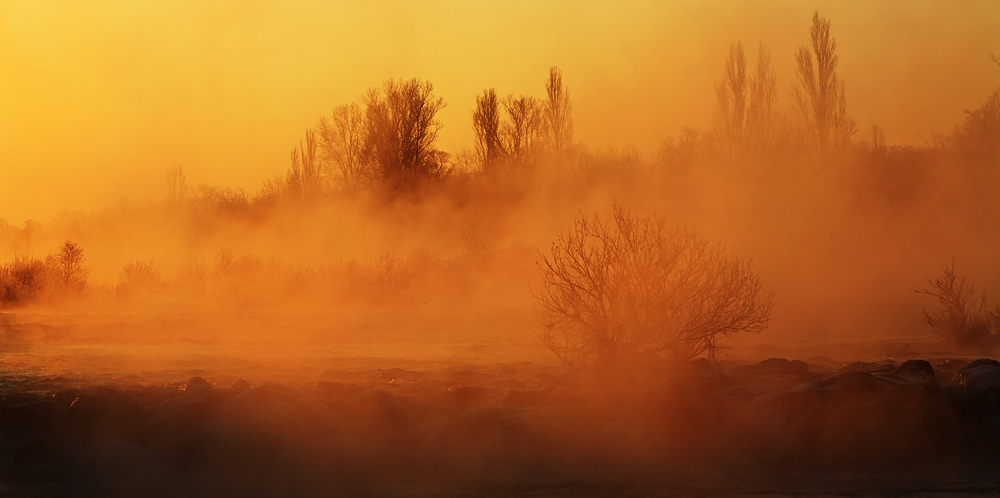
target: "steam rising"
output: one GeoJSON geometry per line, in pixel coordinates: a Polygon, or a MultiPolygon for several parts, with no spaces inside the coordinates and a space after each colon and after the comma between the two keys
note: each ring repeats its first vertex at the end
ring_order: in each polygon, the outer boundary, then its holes
{"type": "MultiPolygon", "coordinates": [[[[951,316],[921,312],[943,294],[999,297],[1000,66],[989,50],[1000,51],[1000,7],[997,3],[685,2],[494,5],[389,3],[379,6],[253,1],[153,4],[105,1],[86,10],[56,2],[11,3],[0,8],[1,135],[0,226],[0,365],[17,380],[0,386],[50,410],[54,447],[0,437],[0,459],[28,447],[42,461],[95,462],[94,480],[127,484],[126,462],[146,470],[197,463],[204,474],[269,470],[313,491],[329,489],[329,468],[349,495],[388,473],[514,480],[543,476],[656,475],[663,465],[703,464],[726,468],[883,464],[924,448],[943,458],[980,439],[976,401],[999,364],[964,357],[942,332],[951,316]],[[553,344],[578,332],[578,310],[558,300],[573,298],[604,313],[589,334],[693,324],[682,348],[647,333],[633,352],[664,361],[651,363],[553,344]],[[583,235],[602,240],[622,269],[588,281],[635,293],[586,297],[573,263],[595,254],[583,235]],[[734,295],[716,320],[697,316],[720,288],[734,295]],[[672,297],[662,283],[690,288],[691,302],[663,318],[672,297]],[[694,269],[677,272],[659,260],[670,245],[694,269]],[[888,432],[853,421],[860,412],[877,423],[897,424],[888,432]],[[544,330],[546,316],[571,324],[557,334],[544,330]],[[945,267],[932,292],[914,293],[945,267]],[[805,440],[793,427],[819,428],[805,440]],[[576,353],[576,371],[558,363],[576,353]]],[[[997,327],[997,314],[979,307],[977,327],[997,327]]]]}

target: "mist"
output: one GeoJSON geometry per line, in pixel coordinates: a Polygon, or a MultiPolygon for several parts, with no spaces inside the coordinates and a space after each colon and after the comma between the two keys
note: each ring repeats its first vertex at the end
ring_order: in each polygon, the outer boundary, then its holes
{"type": "Polygon", "coordinates": [[[999,195],[1000,181],[1000,7],[991,2],[942,3],[746,2],[549,2],[501,5],[236,1],[153,5],[107,1],[80,7],[45,1],[3,4],[0,59],[0,318],[0,472],[10,493],[62,489],[77,495],[351,495],[482,494],[597,495],[617,492],[735,494],[749,493],[945,492],[990,484],[999,462],[996,350],[1000,347],[999,195]],[[981,469],[955,478],[951,471],[965,464],[981,469]]]}

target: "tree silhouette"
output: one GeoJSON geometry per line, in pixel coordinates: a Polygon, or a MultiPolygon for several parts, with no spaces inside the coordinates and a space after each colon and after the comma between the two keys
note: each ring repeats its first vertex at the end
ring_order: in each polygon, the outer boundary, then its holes
{"type": "Polygon", "coordinates": [[[77,244],[71,241],[67,240],[56,255],[54,259],[59,280],[67,291],[81,291],[86,285],[89,272],[83,265],[86,260],[83,253],[83,249],[77,244]]]}
{"type": "Polygon", "coordinates": [[[572,143],[573,135],[572,109],[569,90],[564,86],[562,79],[562,72],[558,67],[552,66],[550,70],[549,78],[546,83],[547,98],[544,110],[544,121],[547,138],[547,144],[550,150],[558,154],[566,152],[572,143]]]}
{"type": "Polygon", "coordinates": [[[522,164],[527,163],[537,150],[542,132],[543,119],[542,114],[542,107],[538,100],[530,96],[515,97],[508,95],[503,101],[503,106],[509,119],[502,124],[502,139],[509,158],[515,163],[522,164]]]}
{"type": "Polygon", "coordinates": [[[725,63],[723,80],[716,88],[718,104],[720,111],[719,117],[720,121],[717,127],[720,140],[728,153],[739,153],[745,151],[745,120],[748,85],[746,74],[746,61],[742,43],[738,42],[730,46],[730,51],[725,63]]]}
{"type": "Polygon", "coordinates": [[[353,191],[373,180],[372,164],[368,148],[368,127],[364,111],[355,103],[338,106],[330,118],[322,117],[318,125],[319,143],[322,158],[327,164],[327,174],[335,184],[348,191],[353,191]]]}
{"type": "Polygon", "coordinates": [[[757,275],[748,262],[729,255],[693,232],[678,229],[668,230],[661,218],[636,216],[618,206],[613,206],[612,222],[605,222],[597,215],[591,218],[581,217],[570,230],[559,238],[541,264],[543,285],[539,298],[543,341],[562,360],[573,366],[622,366],[659,356],[674,361],[685,361],[703,354],[713,360],[719,339],[743,331],[758,332],[771,320],[772,295],[763,291],[757,275]]]}
{"type": "Polygon", "coordinates": [[[365,98],[369,145],[372,156],[380,170],[381,181],[392,188],[400,188],[417,179],[439,175],[442,155],[434,146],[441,125],[435,116],[445,105],[444,100],[433,94],[433,85],[429,82],[421,82],[415,78],[405,81],[387,80],[381,89],[372,88],[365,98]]]}
{"type": "Polygon", "coordinates": [[[186,178],[181,167],[169,170],[166,175],[167,191],[167,198],[169,202],[178,202],[184,199],[187,195],[188,188],[186,182],[186,178]]]}
{"type": "Polygon", "coordinates": [[[769,149],[775,145],[777,121],[778,117],[774,109],[777,102],[777,94],[776,75],[771,63],[770,54],[767,48],[761,43],[758,49],[757,61],[754,74],[751,78],[750,83],[745,136],[749,147],[753,150],[760,151],[769,149]]]}
{"type": "Polygon", "coordinates": [[[322,193],[322,180],[320,163],[317,159],[317,144],[314,130],[307,130],[304,145],[300,142],[299,148],[292,151],[291,156],[292,165],[287,175],[287,186],[291,195],[296,198],[313,198],[322,193]]]}
{"type": "Polygon", "coordinates": [[[738,42],[731,45],[729,54],[724,65],[723,79],[716,87],[716,91],[719,111],[716,126],[717,139],[724,152],[731,154],[740,154],[749,151],[762,151],[772,146],[775,139],[776,114],[774,108],[776,101],[776,77],[770,61],[770,54],[762,43],[759,47],[757,62],[753,76],[747,76],[747,63],[742,43],[738,42]]]}
{"type": "Polygon", "coordinates": [[[473,113],[473,126],[476,142],[475,147],[479,162],[485,172],[492,172],[503,159],[504,155],[504,145],[501,139],[501,129],[500,106],[495,90],[491,88],[476,98],[476,108],[473,113]]]}
{"type": "Polygon", "coordinates": [[[793,95],[799,107],[808,132],[817,141],[820,151],[825,153],[831,151],[831,145],[838,147],[846,144],[856,131],[856,125],[847,115],[845,86],[843,80],[839,79],[836,73],[839,58],[836,54],[836,40],[830,34],[830,22],[815,11],[810,29],[811,49],[801,46],[796,54],[797,73],[801,86],[795,89],[793,95]]]}

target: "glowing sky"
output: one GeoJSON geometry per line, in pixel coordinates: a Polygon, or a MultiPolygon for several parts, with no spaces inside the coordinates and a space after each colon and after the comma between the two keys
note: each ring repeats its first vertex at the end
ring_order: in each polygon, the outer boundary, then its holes
{"type": "Polygon", "coordinates": [[[793,51],[807,41],[811,13],[816,10],[829,19],[840,49],[840,75],[846,79],[850,111],[863,133],[876,123],[886,129],[890,142],[920,143],[950,129],[1000,83],[1000,69],[988,60],[989,51],[1000,53],[1000,1],[964,1],[653,1],[355,2],[251,0],[178,1],[98,0],[85,1],[0,1],[0,218],[18,224],[29,218],[46,218],[66,209],[93,209],[119,200],[163,197],[165,170],[182,165],[191,183],[257,189],[264,180],[286,172],[289,153],[305,131],[336,105],[358,99],[366,89],[390,77],[418,77],[432,81],[449,106],[442,112],[441,149],[454,152],[471,145],[470,117],[476,93],[491,86],[501,93],[542,95],[548,66],[560,65],[572,94],[577,139],[592,147],[633,145],[646,154],[685,125],[708,126],[714,103],[713,89],[730,43],[742,39],[752,55],[759,41],[769,45],[778,76],[781,109],[790,106],[793,51]]]}

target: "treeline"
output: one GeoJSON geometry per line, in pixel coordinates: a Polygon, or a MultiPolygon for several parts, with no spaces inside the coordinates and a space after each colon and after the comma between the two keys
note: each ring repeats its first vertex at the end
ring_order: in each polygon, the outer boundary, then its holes
{"type": "MultiPolygon", "coordinates": [[[[796,74],[789,111],[780,109],[781,91],[768,49],[761,44],[752,61],[741,42],[733,43],[721,67],[714,120],[707,130],[684,128],[679,136],[665,138],[654,157],[644,157],[634,150],[592,150],[574,140],[572,96],[559,68],[553,67],[539,86],[539,96],[507,94],[493,87],[480,92],[469,112],[475,142],[472,149],[451,154],[438,149],[439,113],[446,104],[428,81],[392,79],[366,93],[358,102],[342,104],[315,124],[291,152],[288,173],[265,182],[259,191],[188,185],[184,172],[179,168],[167,174],[167,202],[155,208],[158,218],[177,225],[176,232],[193,240],[221,239],[240,230],[242,221],[256,226],[271,220],[301,219],[319,211],[332,218],[346,203],[397,206],[398,210],[423,209],[421,199],[437,195],[451,202],[433,214],[454,218],[436,221],[438,227],[451,223],[458,232],[472,219],[489,222],[504,217],[505,209],[534,190],[574,203],[599,185],[619,196],[650,195],[679,198],[697,189],[699,175],[711,175],[713,189],[728,177],[736,188],[747,188],[746,179],[783,184],[753,190],[778,197],[790,188],[787,171],[836,170],[854,190],[843,192],[882,206],[903,206],[910,215],[927,200],[930,189],[943,189],[937,181],[943,174],[969,186],[967,198],[979,203],[981,213],[997,208],[995,189],[1000,183],[1000,89],[992,93],[951,132],[924,146],[890,146],[878,126],[861,134],[849,112],[846,83],[838,74],[839,60],[829,20],[814,14],[806,43],[794,54],[796,74]],[[476,212],[462,218],[453,206],[476,212]]],[[[4,305],[27,301],[60,287],[55,256],[43,259],[19,258],[0,268],[4,305]]],[[[169,281],[171,287],[183,287],[187,277],[152,278],[156,272],[133,261],[115,284],[125,289],[150,287],[136,282],[169,281]]],[[[351,280],[350,273],[378,275],[376,259],[343,264],[358,270],[326,272],[315,268],[304,273],[310,279],[337,278],[351,280]]],[[[30,228],[15,228],[0,222],[0,233],[13,248],[32,247],[30,228]]],[[[222,282],[225,271],[205,270],[206,282],[222,282]]],[[[442,259],[448,272],[468,267],[451,262],[454,250],[442,259]]],[[[289,267],[279,272],[291,281],[302,281],[289,267]]],[[[495,240],[486,240],[481,245],[492,248],[495,240]]]]}
{"type": "Polygon", "coordinates": [[[69,296],[77,295],[83,292],[87,285],[89,270],[85,266],[86,259],[82,247],[71,241],[66,241],[57,253],[47,255],[45,258],[19,257],[10,262],[0,265],[0,307],[8,307],[41,301],[61,300],[69,296]]]}
{"type": "Polygon", "coordinates": [[[780,89],[767,47],[760,45],[754,62],[749,61],[741,41],[733,44],[723,66],[722,76],[715,89],[717,97],[716,116],[708,130],[684,129],[679,137],[665,139],[655,157],[648,161],[630,150],[623,153],[592,152],[574,141],[571,95],[559,68],[552,67],[544,86],[544,96],[502,94],[492,87],[478,95],[471,114],[474,148],[454,154],[437,149],[436,140],[442,125],[437,114],[446,105],[428,80],[390,80],[368,91],[359,102],[340,105],[311,128],[291,154],[287,175],[269,180],[257,194],[205,187],[189,193],[180,170],[171,173],[168,179],[169,198],[206,201],[223,209],[237,205],[247,210],[292,199],[317,199],[325,196],[377,191],[390,199],[455,178],[486,178],[492,181],[522,178],[541,166],[585,170],[590,174],[604,162],[609,170],[624,162],[675,173],[698,163],[745,162],[778,156],[826,157],[891,170],[900,160],[924,150],[945,150],[979,162],[996,161],[1000,140],[1000,94],[994,92],[981,107],[967,113],[966,119],[955,131],[924,147],[889,147],[885,142],[884,131],[877,126],[859,139],[858,127],[848,113],[847,84],[838,74],[837,44],[828,20],[815,13],[810,27],[808,42],[794,54],[797,80],[792,92],[792,111],[782,113],[778,108],[780,89]]]}

